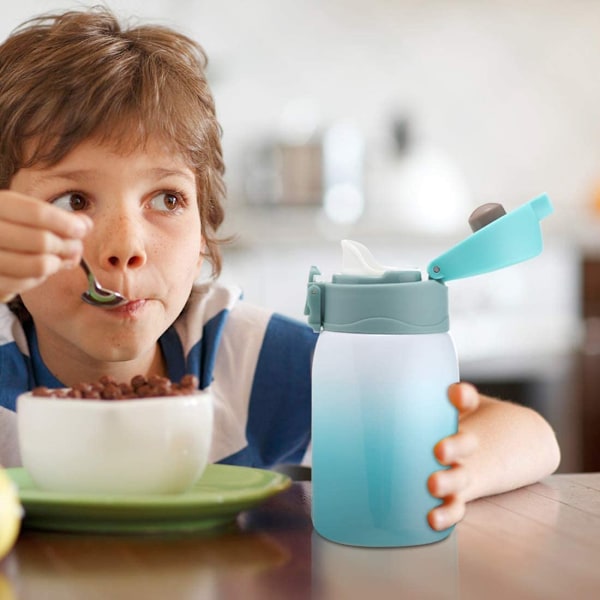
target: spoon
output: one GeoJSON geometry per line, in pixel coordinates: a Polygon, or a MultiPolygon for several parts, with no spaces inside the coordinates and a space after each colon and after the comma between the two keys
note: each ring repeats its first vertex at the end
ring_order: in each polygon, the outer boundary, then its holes
{"type": "Polygon", "coordinates": [[[119,306],[129,301],[119,293],[103,288],[96,279],[85,260],[81,258],[80,265],[86,274],[89,286],[87,291],[82,293],[81,297],[84,301],[93,306],[105,308],[119,306]]]}

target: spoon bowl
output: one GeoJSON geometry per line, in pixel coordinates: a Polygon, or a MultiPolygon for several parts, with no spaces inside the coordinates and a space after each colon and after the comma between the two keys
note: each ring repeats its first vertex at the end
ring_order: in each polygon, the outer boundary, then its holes
{"type": "Polygon", "coordinates": [[[81,294],[81,298],[87,303],[93,306],[104,308],[108,308],[122,305],[128,302],[126,298],[117,292],[103,288],[99,283],[86,262],[82,257],[80,265],[86,274],[88,281],[88,290],[81,294]]]}

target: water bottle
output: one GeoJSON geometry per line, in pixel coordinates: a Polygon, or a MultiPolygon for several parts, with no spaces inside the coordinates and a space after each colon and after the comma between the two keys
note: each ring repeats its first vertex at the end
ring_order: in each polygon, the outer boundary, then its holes
{"type": "Polygon", "coordinates": [[[481,274],[526,260],[542,252],[540,220],[553,211],[548,197],[543,195],[507,214],[500,204],[487,204],[473,212],[470,219],[473,234],[429,264],[426,279],[419,270],[380,266],[364,245],[344,239],[342,271],[333,275],[330,282],[321,281],[318,268],[310,269],[305,312],[312,327],[320,333],[312,365],[312,517],[315,530],[323,537],[342,544],[371,547],[395,547],[427,544],[447,538],[453,528],[435,532],[428,524],[427,513],[442,501],[430,495],[426,483],[432,473],[442,468],[432,452],[438,441],[457,432],[457,413],[447,398],[448,385],[459,380],[458,358],[449,331],[448,289],[445,281],[481,274]]]}

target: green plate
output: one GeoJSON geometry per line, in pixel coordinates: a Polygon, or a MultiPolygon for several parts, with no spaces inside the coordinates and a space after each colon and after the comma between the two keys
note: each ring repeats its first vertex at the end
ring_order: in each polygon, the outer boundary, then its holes
{"type": "Polygon", "coordinates": [[[5,469],[8,475],[18,487],[20,499],[25,511],[24,527],[54,531],[112,533],[208,532],[229,527],[235,520],[239,512],[254,507],[269,497],[287,488],[291,482],[290,478],[276,472],[253,468],[223,465],[209,465],[200,480],[187,492],[170,495],[130,495],[120,496],[71,494],[43,491],[36,487],[26,470],[21,468],[5,469]]]}

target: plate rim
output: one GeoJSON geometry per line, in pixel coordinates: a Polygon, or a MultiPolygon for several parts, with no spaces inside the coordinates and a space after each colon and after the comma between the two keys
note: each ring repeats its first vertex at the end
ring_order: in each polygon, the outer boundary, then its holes
{"type": "MultiPolygon", "coordinates": [[[[292,482],[289,476],[270,470],[236,465],[210,464],[205,469],[210,470],[250,471],[260,473],[263,477],[269,474],[269,478],[262,486],[255,488],[236,488],[215,493],[211,492],[194,492],[193,488],[185,492],[174,494],[133,494],[121,495],[54,492],[41,490],[37,488],[21,488],[15,477],[23,473],[30,477],[25,467],[14,467],[5,469],[7,475],[16,486],[20,500],[24,504],[40,506],[75,506],[85,508],[139,508],[160,509],[168,507],[179,508],[205,508],[248,503],[265,499],[288,488],[292,482]],[[33,491],[34,495],[28,493],[33,491]]],[[[201,477],[195,485],[203,479],[201,477]]]]}
{"type": "Polygon", "coordinates": [[[37,496],[30,496],[15,481],[15,476],[25,474],[29,481],[32,480],[24,467],[14,467],[6,470],[10,479],[14,483],[24,510],[23,527],[35,530],[68,533],[119,535],[190,534],[206,533],[211,535],[226,530],[233,525],[241,512],[254,508],[272,496],[290,487],[293,480],[286,475],[270,470],[234,465],[213,464],[206,466],[219,471],[228,470],[236,471],[245,470],[258,471],[263,477],[268,476],[264,484],[258,487],[244,488],[226,498],[216,499],[214,495],[202,499],[199,492],[195,495],[188,492],[177,494],[123,496],[64,494],[36,489],[37,496]]]}

